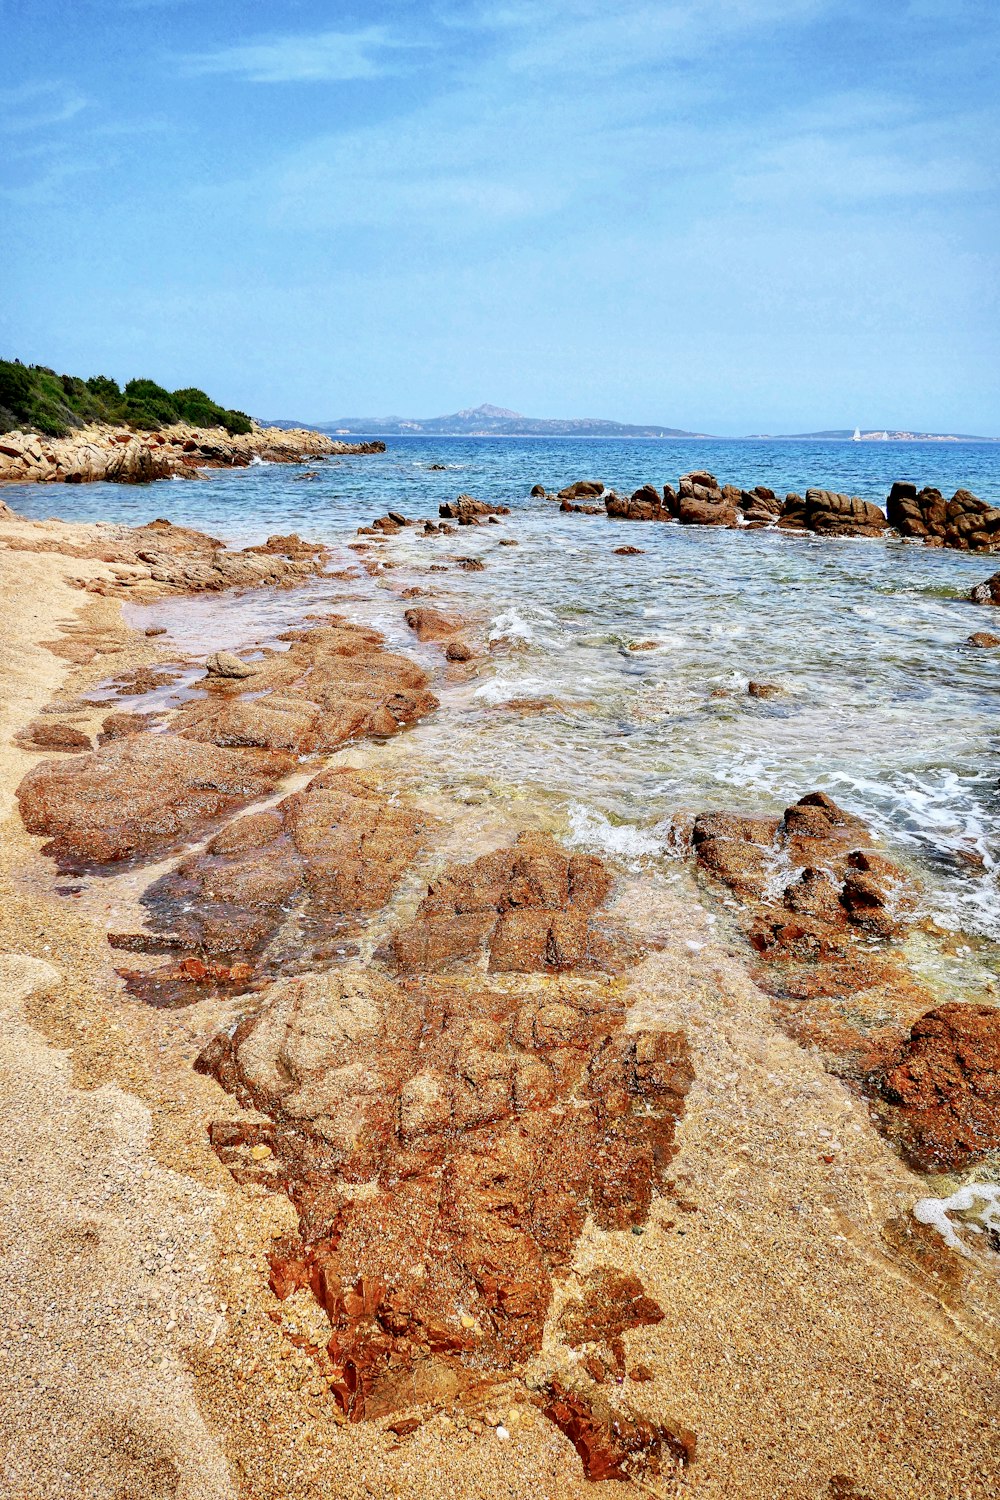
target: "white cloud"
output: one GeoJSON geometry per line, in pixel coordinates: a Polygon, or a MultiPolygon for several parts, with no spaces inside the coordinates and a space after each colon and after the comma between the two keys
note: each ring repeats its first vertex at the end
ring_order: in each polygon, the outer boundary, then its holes
{"type": "Polygon", "coordinates": [[[223,75],[254,83],[289,83],[347,81],[378,78],[395,70],[392,56],[403,44],[392,38],[385,27],[373,26],[354,31],[326,30],[318,33],[275,35],[183,58],[183,71],[192,76],[223,75]]]}
{"type": "Polygon", "coordinates": [[[6,133],[23,133],[52,127],[68,122],[87,108],[89,101],[83,94],[56,81],[38,81],[23,84],[15,88],[0,90],[0,126],[6,133]]]}

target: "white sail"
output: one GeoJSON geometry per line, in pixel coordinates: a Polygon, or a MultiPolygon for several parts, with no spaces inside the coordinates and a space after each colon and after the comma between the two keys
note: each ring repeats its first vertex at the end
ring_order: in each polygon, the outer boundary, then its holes
{"type": "Polygon", "coordinates": [[[861,441],[861,433],[860,428],[856,426],[853,436],[853,441],[861,441]]]}

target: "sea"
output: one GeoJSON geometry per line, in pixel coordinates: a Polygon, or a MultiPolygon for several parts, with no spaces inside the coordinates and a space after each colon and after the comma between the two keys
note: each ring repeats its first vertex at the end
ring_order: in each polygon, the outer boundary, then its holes
{"type": "Polygon", "coordinates": [[[717,807],[771,814],[818,788],[870,823],[888,854],[910,866],[920,883],[926,916],[955,937],[939,977],[972,994],[1000,973],[1000,651],[968,647],[970,632],[1000,627],[989,610],[968,602],[969,589],[994,571],[994,561],[897,540],[823,539],[767,532],[620,522],[561,511],[529,490],[595,478],[624,493],[705,467],[723,483],[768,485],[781,495],[816,485],[883,503],[893,481],[907,479],[951,494],[961,487],[1000,507],[1000,444],[791,441],[389,438],[385,454],[336,457],[300,466],[268,465],[134,488],[108,485],[8,487],[3,498],[28,517],[138,524],[163,516],[241,545],[292,531],[335,547],[331,570],[356,576],[318,579],[298,591],[173,601],[130,610],[136,624],[165,623],[178,650],[198,658],[222,646],[240,650],[274,641],[292,619],[325,608],[378,626],[392,643],[441,670],[440,649],[416,643],[404,620],[406,586],[427,589],[427,602],[468,615],[493,647],[470,672],[442,682],[440,711],[402,737],[385,764],[407,757],[407,776],[450,798],[539,806],[567,840],[669,881],[678,878],[673,831],[695,812],[717,807]],[[448,538],[407,529],[377,551],[394,566],[370,576],[356,567],[357,528],[392,509],[413,517],[437,517],[439,504],[464,492],[511,508],[502,525],[461,529],[448,538]],[[778,696],[750,698],[750,680],[776,685],[778,696]],[[459,558],[481,559],[486,571],[463,571],[459,558]],[[642,548],[640,555],[616,555],[623,543],[642,548]]]}

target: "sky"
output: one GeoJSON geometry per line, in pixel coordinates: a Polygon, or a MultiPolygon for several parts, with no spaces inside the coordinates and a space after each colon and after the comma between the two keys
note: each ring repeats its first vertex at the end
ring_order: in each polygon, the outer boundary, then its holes
{"type": "Polygon", "coordinates": [[[83,375],[148,376],[171,388],[194,385],[256,416],[320,421],[345,416],[433,416],[488,401],[539,417],[600,417],[728,434],[881,426],[1000,435],[1000,4],[993,0],[357,0],[0,0],[4,60],[0,88],[0,354],[83,375]]]}

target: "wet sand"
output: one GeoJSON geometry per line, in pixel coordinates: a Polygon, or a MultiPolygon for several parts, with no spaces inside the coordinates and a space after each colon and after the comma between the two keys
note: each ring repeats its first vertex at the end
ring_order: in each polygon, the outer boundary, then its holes
{"type": "MultiPolygon", "coordinates": [[[[191,1065],[203,1045],[241,1006],[212,998],[175,1011],[149,1009],[124,994],[105,931],[141,920],[135,905],[150,871],[115,877],[75,898],[21,826],[12,792],[39,755],[10,745],[10,738],[54,700],[67,703],[113,671],[154,662],[161,648],[123,626],[118,601],[87,596],[71,580],[100,576],[101,562],[0,549],[0,587],[10,607],[0,655],[0,807],[4,817],[0,912],[0,1149],[4,1200],[0,1319],[9,1332],[0,1357],[0,1475],[14,1500],[142,1495],[292,1500],[339,1496],[578,1497],[594,1493],[569,1442],[530,1405],[531,1367],[472,1407],[441,1411],[403,1439],[376,1422],[345,1426],[326,1387],[285,1335],[314,1325],[317,1309],[303,1292],[280,1305],[267,1288],[266,1254],[296,1218],[285,1197],[237,1185],[208,1145],[207,1122],[242,1114],[233,1100],[191,1065]],[[121,649],[78,667],[39,644],[95,625],[121,649]]],[[[747,977],[743,950],[687,883],[672,893],[632,876],[617,895],[632,924],[663,945],[629,974],[630,1027],[648,1023],[686,1030],[695,1070],[669,1174],[674,1186],[656,1201],[644,1234],[585,1229],[573,1267],[580,1275],[599,1263],[635,1271],[667,1316],[626,1336],[629,1363],[647,1363],[655,1378],[626,1394],[647,1412],[672,1418],[698,1434],[696,1462],[621,1491],[736,1497],[987,1499],[1000,1485],[996,1383],[1000,1353],[1000,1279],[995,1256],[958,1257],[911,1215],[926,1186],[875,1132],[863,1105],[774,1024],[769,999],[747,977]]],[[[548,819],[526,798],[518,825],[490,809],[450,807],[449,851],[480,852],[548,819]]],[[[382,748],[355,747],[337,756],[407,791],[409,748],[404,734],[382,748]]],[[[104,711],[81,708],[72,721],[92,733],[104,711]]]]}

